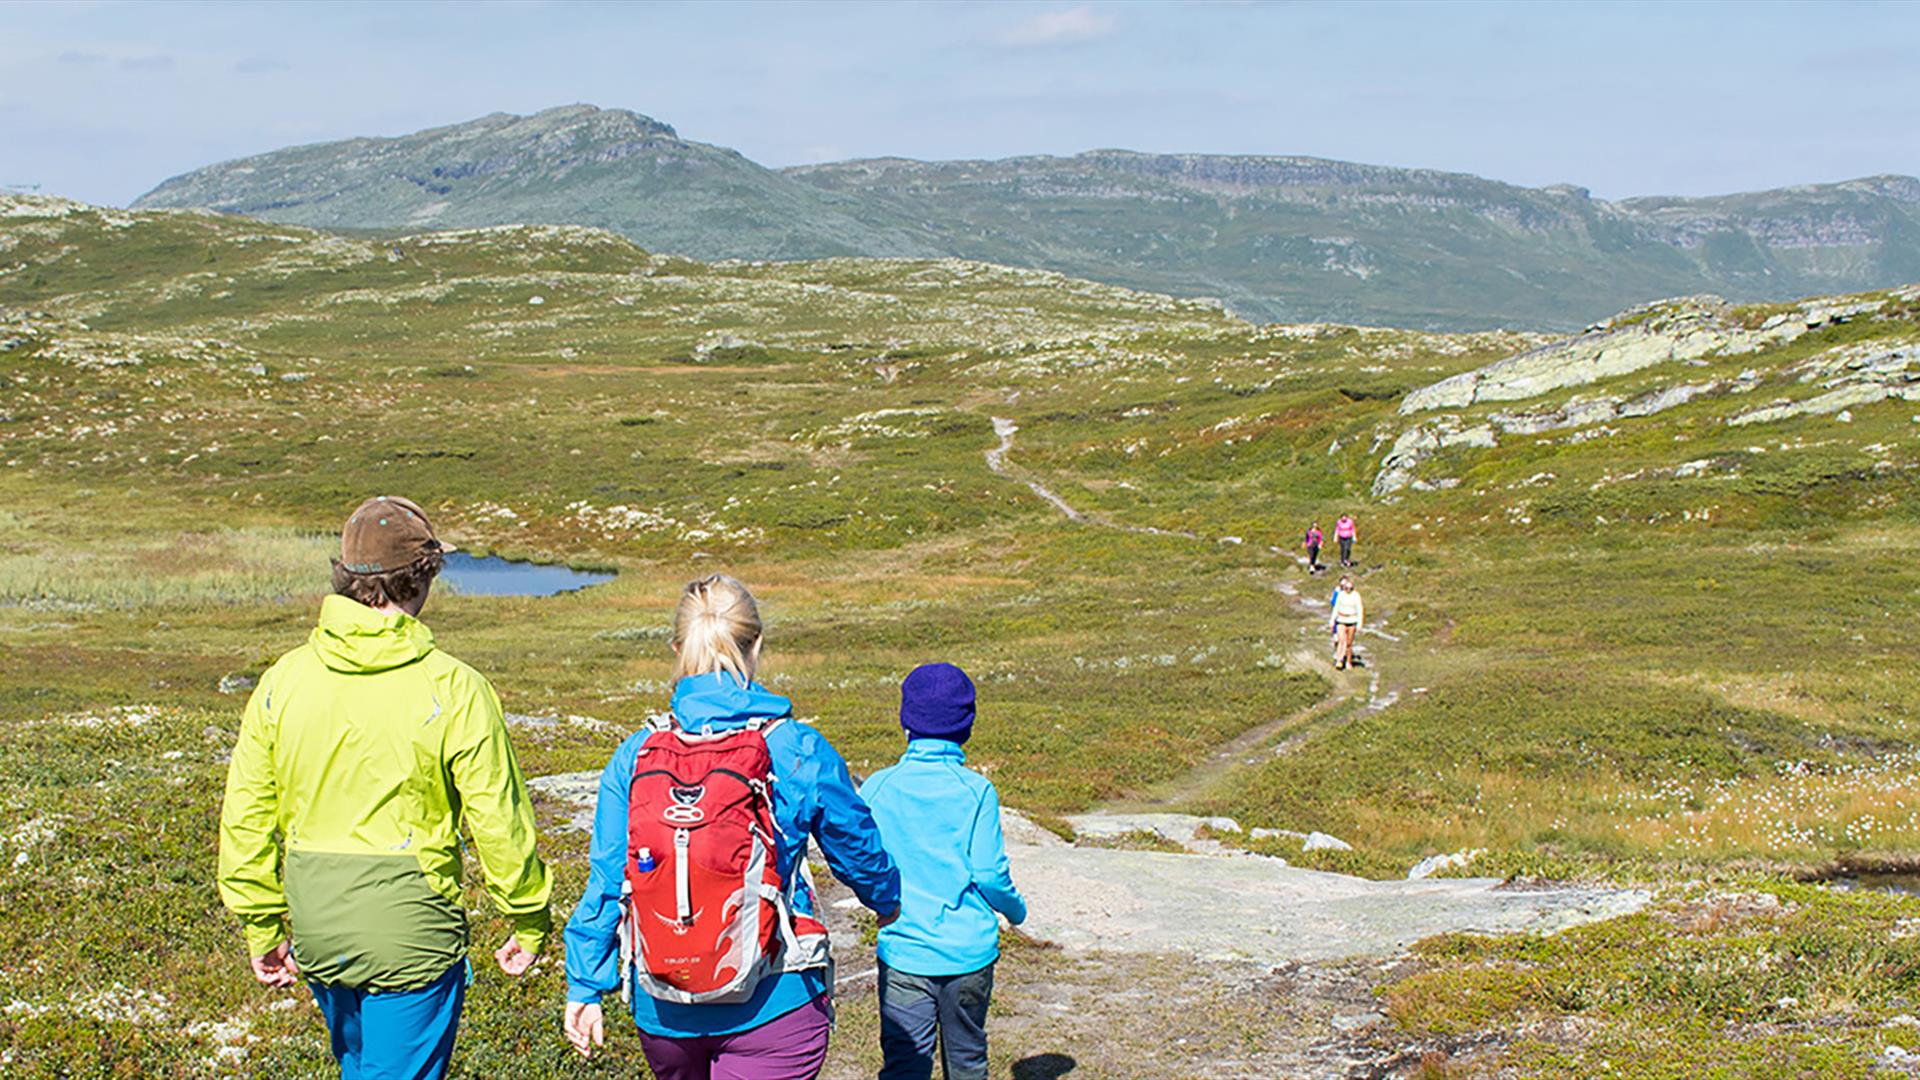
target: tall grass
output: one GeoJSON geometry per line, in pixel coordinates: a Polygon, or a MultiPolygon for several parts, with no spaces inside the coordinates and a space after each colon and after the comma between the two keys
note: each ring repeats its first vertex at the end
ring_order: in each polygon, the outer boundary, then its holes
{"type": "Polygon", "coordinates": [[[227,605],[281,601],[326,591],[331,540],[286,529],[248,528],[205,533],[173,533],[147,540],[111,539],[91,545],[0,555],[0,604],[90,608],[131,608],[227,605]]]}

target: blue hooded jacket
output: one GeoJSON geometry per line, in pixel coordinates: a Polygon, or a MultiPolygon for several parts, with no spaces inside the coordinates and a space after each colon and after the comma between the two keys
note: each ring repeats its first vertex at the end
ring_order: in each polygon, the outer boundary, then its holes
{"type": "Polygon", "coordinates": [[[899,763],[875,773],[861,787],[890,851],[898,859],[904,892],[900,918],[879,932],[878,957],[886,966],[912,975],[941,976],[972,973],[996,961],[999,956],[997,911],[1015,925],[1025,920],[1026,904],[1012,881],[1002,833],[998,796],[990,780],[965,767],[965,752],[959,744],[939,738],[913,738],[899,763]]]}
{"type": "MultiPolygon", "coordinates": [[[[828,740],[812,727],[790,719],[767,730],[766,739],[774,767],[773,810],[777,828],[778,865],[784,880],[792,881],[814,838],[832,871],[870,910],[893,913],[900,905],[900,875],[884,848],[870,811],[854,789],[847,765],[828,740]]],[[[568,1001],[592,1003],[619,989],[621,978],[617,930],[628,841],[629,791],[638,753],[649,732],[641,731],[623,741],[602,773],[592,835],[589,882],[565,930],[568,1001]]],[[[633,1015],[640,1030],[655,1036],[690,1037],[731,1034],[754,1029],[807,1004],[829,990],[827,968],[773,975],[761,981],[750,1001],[736,1004],[684,1004],[659,1001],[640,991],[633,994],[633,1015]]],[[[749,720],[791,717],[791,702],[754,683],[742,686],[733,676],[719,672],[680,679],[672,698],[672,711],[684,730],[699,733],[725,731],[745,726],[749,720]]],[[[814,915],[817,900],[802,880],[794,897],[797,910],[814,915]]]]}

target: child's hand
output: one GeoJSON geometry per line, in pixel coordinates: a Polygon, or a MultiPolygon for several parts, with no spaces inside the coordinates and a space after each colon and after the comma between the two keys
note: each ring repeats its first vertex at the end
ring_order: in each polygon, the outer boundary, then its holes
{"type": "Polygon", "coordinates": [[[882,915],[877,915],[877,926],[883,928],[893,923],[898,920],[900,913],[900,909],[896,908],[892,912],[882,915]]]}
{"type": "Polygon", "coordinates": [[[568,1040],[583,1057],[591,1058],[594,1048],[604,1046],[604,1020],[602,1006],[597,1003],[568,1002],[566,1006],[563,1026],[568,1040]]]}
{"type": "Polygon", "coordinates": [[[512,977],[518,977],[528,970],[538,955],[524,949],[515,937],[510,937],[494,954],[497,962],[503,972],[512,977]]]}
{"type": "Polygon", "coordinates": [[[297,983],[298,967],[291,953],[288,943],[282,942],[264,955],[251,958],[251,966],[256,979],[265,986],[276,988],[291,987],[297,983]]]}

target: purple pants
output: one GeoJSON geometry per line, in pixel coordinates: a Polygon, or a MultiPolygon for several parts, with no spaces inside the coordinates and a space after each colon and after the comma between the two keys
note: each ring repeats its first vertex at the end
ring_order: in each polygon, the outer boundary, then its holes
{"type": "Polygon", "coordinates": [[[644,1053],[657,1080],[813,1080],[824,1066],[832,1022],[827,999],[824,995],[805,1006],[751,1030],[729,1035],[680,1038],[640,1034],[644,1053]]]}

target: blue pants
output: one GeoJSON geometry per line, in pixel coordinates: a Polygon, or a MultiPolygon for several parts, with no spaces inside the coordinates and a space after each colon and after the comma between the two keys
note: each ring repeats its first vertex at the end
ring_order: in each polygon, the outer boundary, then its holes
{"type": "Polygon", "coordinates": [[[342,1080],[437,1080],[447,1073],[471,968],[463,960],[429,986],[405,992],[380,992],[308,983],[330,1031],[331,1052],[340,1065],[342,1080]]]}
{"type": "Polygon", "coordinates": [[[879,965],[878,983],[883,1063],[879,1080],[929,1080],[932,1073],[937,1033],[943,1074],[949,1080],[986,1080],[988,1063],[985,1026],[993,981],[993,964],[972,973],[949,976],[916,976],[879,965]]]}

